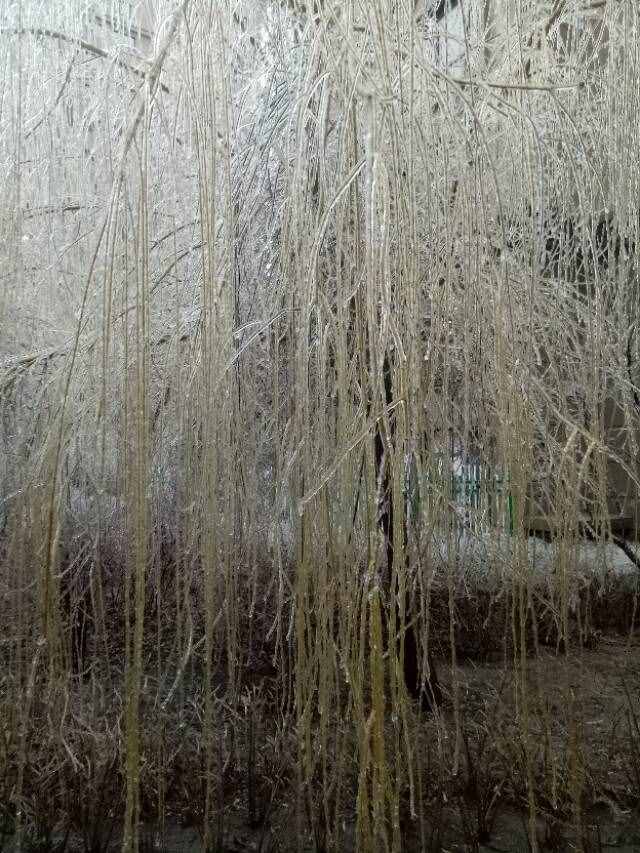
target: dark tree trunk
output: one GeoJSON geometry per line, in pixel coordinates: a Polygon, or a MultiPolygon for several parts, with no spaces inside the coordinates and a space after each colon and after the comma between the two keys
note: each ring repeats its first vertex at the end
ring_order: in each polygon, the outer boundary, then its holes
{"type": "MultiPolygon", "coordinates": [[[[404,633],[404,680],[409,695],[418,702],[423,710],[430,711],[441,702],[441,694],[436,670],[430,654],[428,659],[429,677],[423,688],[422,684],[418,636],[417,632],[420,616],[409,590],[405,596],[405,611],[404,622],[407,627],[404,633]]],[[[388,461],[386,459],[381,421],[376,426],[374,441],[375,467],[376,479],[381,485],[381,496],[378,519],[379,524],[384,536],[386,557],[385,586],[390,604],[392,600],[396,610],[396,624],[400,624],[400,609],[395,588],[392,589],[394,545],[394,500],[388,461]]],[[[384,367],[385,402],[388,407],[392,402],[391,367],[388,356],[385,356],[384,367]]],[[[407,548],[407,527],[405,522],[402,533],[404,544],[403,552],[406,560],[407,548]]],[[[392,420],[389,441],[393,443],[395,432],[394,420],[392,420]]]]}

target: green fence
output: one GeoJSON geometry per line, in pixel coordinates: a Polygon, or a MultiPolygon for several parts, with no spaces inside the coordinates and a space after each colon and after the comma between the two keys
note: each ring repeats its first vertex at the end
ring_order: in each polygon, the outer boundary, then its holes
{"type": "Polygon", "coordinates": [[[481,532],[496,529],[512,533],[514,522],[514,499],[511,491],[508,473],[475,460],[438,455],[423,475],[423,486],[421,490],[417,487],[417,471],[414,463],[409,473],[409,499],[413,520],[420,525],[421,520],[446,515],[447,509],[459,519],[460,524],[477,532],[481,532]],[[421,492],[425,507],[421,506],[421,492]]]}

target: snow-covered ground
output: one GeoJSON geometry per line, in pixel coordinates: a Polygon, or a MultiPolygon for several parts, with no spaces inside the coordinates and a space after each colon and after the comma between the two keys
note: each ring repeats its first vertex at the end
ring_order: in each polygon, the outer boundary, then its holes
{"type": "MultiPolygon", "coordinates": [[[[573,545],[546,542],[531,536],[526,543],[526,548],[519,546],[516,539],[508,534],[496,531],[477,535],[462,533],[449,539],[439,536],[432,537],[431,561],[436,570],[448,567],[450,558],[458,571],[467,581],[501,579],[517,570],[531,573],[535,579],[542,580],[551,573],[565,568],[573,575],[587,580],[594,577],[603,579],[608,575],[627,576],[632,577],[639,574],[636,567],[620,548],[613,544],[599,544],[581,540],[573,545]]],[[[636,542],[634,549],[640,559],[640,547],[636,542]]]]}

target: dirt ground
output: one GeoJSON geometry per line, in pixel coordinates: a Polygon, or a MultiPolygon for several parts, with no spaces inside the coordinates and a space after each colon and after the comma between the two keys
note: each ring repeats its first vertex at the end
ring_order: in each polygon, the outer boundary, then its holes
{"type": "MultiPolygon", "coordinates": [[[[520,661],[464,662],[457,667],[457,705],[462,735],[459,771],[451,773],[451,752],[445,752],[433,778],[443,780],[442,792],[433,786],[423,812],[428,816],[421,836],[416,823],[406,816],[403,830],[406,853],[456,853],[469,850],[475,853],[530,853],[523,755],[529,752],[538,815],[535,828],[540,853],[579,851],[583,853],[640,853],[640,636],[602,635],[591,649],[570,648],[568,655],[542,646],[537,657],[526,660],[526,675],[518,671],[520,661]],[[571,814],[571,778],[579,787],[574,796],[586,805],[577,813],[571,814]],[[524,718],[523,689],[528,697],[526,722],[524,718]],[[529,731],[528,746],[522,737],[523,727],[529,731]]],[[[243,789],[239,788],[237,806],[225,818],[225,845],[218,853],[287,853],[296,849],[293,795],[289,791],[261,827],[247,826],[243,789]]],[[[437,740],[437,729],[447,732],[450,751],[456,721],[452,670],[442,659],[437,666],[445,698],[439,719],[430,715],[415,716],[416,745],[425,755],[437,740]]],[[[203,853],[198,830],[169,817],[163,830],[155,826],[142,826],[140,853],[203,853]]],[[[345,817],[343,850],[356,853],[355,821],[345,817]]],[[[310,842],[301,848],[307,853],[320,853],[310,842]]],[[[68,853],[83,849],[72,838],[68,853]]],[[[120,849],[115,836],[109,850],[120,849]]]]}
{"type": "MultiPolygon", "coordinates": [[[[532,750],[535,759],[543,755],[560,776],[567,771],[567,746],[571,743],[570,718],[578,720],[580,738],[578,775],[588,796],[589,807],[580,817],[580,831],[573,820],[566,821],[566,803],[558,803],[559,812],[565,805],[565,819],[555,819],[551,802],[540,797],[536,832],[539,850],[591,853],[640,853],[640,820],[633,774],[640,768],[629,761],[629,739],[639,734],[633,727],[640,718],[640,638],[600,637],[596,647],[557,655],[553,649],[541,649],[539,659],[529,659],[527,669],[532,750]],[[547,738],[547,751],[540,746],[547,738]]],[[[470,736],[480,730],[490,731],[482,754],[472,745],[477,761],[474,771],[479,785],[490,785],[499,772],[497,760],[515,726],[518,698],[514,685],[513,662],[509,660],[506,671],[504,663],[464,664],[457,669],[462,726],[470,736]]],[[[515,801],[507,783],[504,798],[497,798],[490,814],[490,835],[473,840],[460,810],[451,806],[440,812],[441,835],[438,847],[431,832],[427,849],[450,853],[473,850],[477,853],[529,853],[527,808],[515,801]]],[[[274,814],[270,827],[250,831],[242,822],[229,815],[224,853],[251,851],[271,853],[295,850],[292,821],[284,813],[274,814]]],[[[156,849],[165,853],[203,853],[199,836],[194,829],[168,825],[163,834],[148,826],[143,833],[145,841],[142,853],[156,849]]],[[[447,727],[454,728],[451,669],[441,665],[441,678],[448,698],[442,712],[447,727]]],[[[415,833],[408,832],[405,851],[420,851],[425,849],[415,833]]],[[[354,827],[347,827],[344,851],[356,851],[354,827]]],[[[460,775],[470,772],[463,759],[460,775]]],[[[435,725],[434,720],[426,720],[425,730],[435,725]]],[[[640,750],[640,736],[634,744],[640,750]]]]}

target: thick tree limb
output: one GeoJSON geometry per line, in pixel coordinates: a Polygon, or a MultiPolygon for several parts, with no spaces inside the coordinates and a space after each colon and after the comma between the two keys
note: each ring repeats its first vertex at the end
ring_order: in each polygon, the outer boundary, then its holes
{"type": "MultiPolygon", "coordinates": [[[[78,37],[68,35],[59,31],[43,28],[5,28],[0,30],[0,35],[7,36],[24,36],[28,35],[60,41],[77,46],[83,51],[103,59],[113,59],[116,65],[136,76],[145,79],[149,76],[149,72],[131,65],[120,58],[112,56],[109,52],[92,43],[78,37]]],[[[169,93],[169,89],[165,84],[159,84],[163,91],[169,93]]]]}

